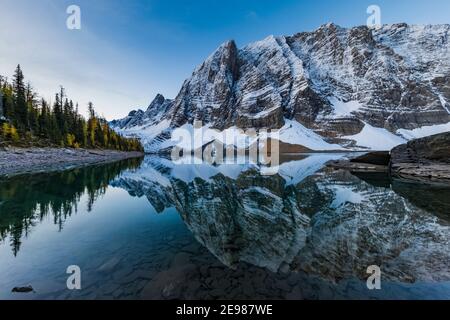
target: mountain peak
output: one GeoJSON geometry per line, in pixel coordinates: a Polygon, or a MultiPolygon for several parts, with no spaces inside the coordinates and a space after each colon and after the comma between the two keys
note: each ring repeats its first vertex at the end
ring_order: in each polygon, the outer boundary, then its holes
{"type": "Polygon", "coordinates": [[[233,55],[238,51],[236,44],[234,40],[228,40],[220,45],[206,60],[203,64],[210,62],[214,60],[221,59],[224,57],[227,57],[233,55]]]}
{"type": "Polygon", "coordinates": [[[236,50],[237,48],[235,41],[232,39],[226,41],[219,46],[218,50],[224,50],[222,49],[229,50],[236,50]]]}
{"type": "Polygon", "coordinates": [[[129,112],[128,117],[133,117],[144,113],[143,110],[139,109],[135,110],[133,110],[129,112]]]}
{"type": "Polygon", "coordinates": [[[315,31],[324,30],[330,30],[335,31],[341,29],[345,29],[338,25],[333,22],[329,22],[324,24],[323,24],[315,31]]]}
{"type": "Polygon", "coordinates": [[[147,109],[147,111],[151,109],[157,108],[162,105],[165,101],[166,100],[164,96],[163,95],[158,93],[151,103],[147,109]]]}

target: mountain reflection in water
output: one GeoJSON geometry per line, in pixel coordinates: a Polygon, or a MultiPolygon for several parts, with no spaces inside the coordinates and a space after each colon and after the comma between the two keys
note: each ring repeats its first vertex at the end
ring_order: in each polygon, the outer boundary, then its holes
{"type": "MultiPolygon", "coordinates": [[[[133,297],[150,298],[359,298],[375,296],[380,298],[427,297],[450,298],[449,237],[450,188],[423,186],[390,179],[386,176],[371,174],[355,174],[345,171],[326,168],[325,162],[347,156],[342,154],[315,154],[286,157],[273,175],[267,175],[269,169],[252,165],[227,164],[219,166],[204,164],[176,164],[167,159],[147,156],[141,164],[139,160],[58,173],[15,178],[0,182],[0,237],[9,240],[15,255],[19,251],[21,242],[29,231],[38,227],[43,215],[51,213],[61,231],[65,223],[70,223],[71,212],[76,212],[81,194],[88,193],[88,211],[96,212],[91,208],[97,198],[111,187],[126,190],[131,197],[147,198],[154,211],[164,215],[174,207],[197,242],[221,262],[218,266],[199,249],[195,251],[179,249],[173,261],[146,280],[145,289],[140,286],[133,297]],[[383,279],[392,292],[373,293],[364,292],[367,266],[376,265],[381,267],[383,279]],[[244,278],[233,276],[242,273],[252,278],[253,287],[242,283],[244,278]]],[[[126,215],[127,207],[119,208],[126,215]]]]}
{"type": "Polygon", "coordinates": [[[384,265],[383,274],[386,279],[413,282],[420,280],[450,280],[448,215],[442,214],[448,206],[449,189],[441,188],[427,192],[422,192],[396,181],[392,186],[367,183],[349,172],[321,169],[326,162],[342,155],[313,155],[302,159],[282,163],[276,175],[261,175],[261,169],[253,166],[226,165],[219,167],[204,165],[184,165],[178,166],[167,160],[149,158],[139,170],[116,179],[112,184],[126,189],[133,195],[145,196],[160,213],[165,208],[175,206],[190,230],[198,240],[225,265],[234,268],[242,261],[277,272],[301,270],[321,275],[335,281],[352,276],[365,277],[369,265],[384,265]],[[439,217],[427,211],[427,207],[442,213],[439,217]]]}

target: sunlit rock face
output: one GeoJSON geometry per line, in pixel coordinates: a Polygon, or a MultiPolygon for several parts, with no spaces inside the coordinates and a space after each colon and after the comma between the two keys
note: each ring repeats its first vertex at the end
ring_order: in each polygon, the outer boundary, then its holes
{"type": "MultiPolygon", "coordinates": [[[[312,133],[317,133],[327,142],[336,142],[345,147],[364,147],[378,150],[381,146],[368,143],[367,135],[383,140],[389,149],[411,138],[408,132],[402,131],[450,123],[450,64],[449,25],[432,25],[424,26],[401,24],[386,25],[378,29],[370,29],[365,26],[350,28],[343,28],[334,24],[328,24],[310,32],[302,32],[289,36],[270,36],[260,41],[238,48],[234,41],[226,41],[202,63],[183,84],[179,93],[173,101],[158,96],[147,111],[135,111],[124,119],[112,122],[113,127],[123,134],[142,137],[147,151],[152,152],[168,146],[161,142],[170,139],[170,132],[175,128],[198,121],[218,130],[224,130],[231,127],[280,129],[293,121],[308,130],[308,134],[293,132],[293,139],[284,142],[304,146],[312,133]]],[[[449,128],[432,129],[442,132],[449,128]]]]}
{"type": "MultiPolygon", "coordinates": [[[[261,175],[264,169],[249,165],[225,165],[217,167],[206,165],[177,165],[165,159],[148,158],[142,169],[124,174],[115,180],[114,185],[124,188],[134,195],[147,197],[159,212],[163,212],[164,208],[175,207],[197,240],[224,264],[234,269],[241,261],[276,272],[306,272],[334,282],[354,277],[361,279],[367,279],[367,266],[376,265],[381,267],[385,280],[406,283],[425,281],[450,281],[450,271],[448,267],[450,231],[448,215],[436,215],[420,204],[420,195],[414,194],[414,202],[407,199],[411,191],[398,183],[393,190],[390,182],[359,178],[348,172],[323,169],[323,154],[282,163],[276,175],[261,175]]],[[[427,199],[433,203],[433,208],[440,207],[438,202],[427,199]]],[[[439,199],[439,191],[434,195],[439,199]]]]}

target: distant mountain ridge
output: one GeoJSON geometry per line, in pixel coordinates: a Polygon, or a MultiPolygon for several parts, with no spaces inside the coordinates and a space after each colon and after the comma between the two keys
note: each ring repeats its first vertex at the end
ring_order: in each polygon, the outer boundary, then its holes
{"type": "Polygon", "coordinates": [[[339,146],[345,148],[389,149],[412,138],[450,130],[450,52],[449,37],[450,25],[428,25],[424,26],[401,24],[385,25],[378,29],[370,29],[366,27],[344,28],[331,23],[322,26],[315,31],[298,33],[292,36],[272,36],[238,49],[234,41],[225,42],[201,64],[183,84],[179,93],[173,101],[158,95],[146,111],[133,111],[124,119],[112,121],[111,125],[123,135],[140,137],[148,152],[154,152],[171,146],[170,138],[174,128],[191,126],[195,120],[201,121],[207,127],[221,131],[231,128],[281,129],[280,141],[306,146],[312,145],[314,150],[330,150],[339,146]],[[311,144],[311,136],[317,141],[317,136],[324,142],[311,144]]]}

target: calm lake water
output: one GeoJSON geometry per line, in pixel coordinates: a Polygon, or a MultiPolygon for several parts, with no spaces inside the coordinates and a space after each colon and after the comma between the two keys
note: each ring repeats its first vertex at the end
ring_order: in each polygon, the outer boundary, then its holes
{"type": "Polygon", "coordinates": [[[311,299],[450,299],[450,189],[411,184],[374,174],[356,175],[349,172],[325,168],[325,162],[345,156],[337,154],[316,154],[286,157],[274,175],[268,175],[267,169],[248,165],[175,164],[166,159],[149,157],[55,173],[39,174],[0,180],[0,299],[311,299]],[[67,267],[72,265],[80,266],[82,289],[73,291],[66,289],[67,267]],[[381,290],[368,290],[367,285],[367,268],[374,264],[381,268],[381,290]],[[35,289],[33,293],[11,293],[12,288],[30,285],[35,289]]]}

